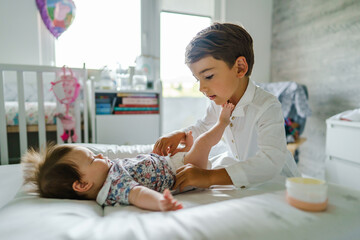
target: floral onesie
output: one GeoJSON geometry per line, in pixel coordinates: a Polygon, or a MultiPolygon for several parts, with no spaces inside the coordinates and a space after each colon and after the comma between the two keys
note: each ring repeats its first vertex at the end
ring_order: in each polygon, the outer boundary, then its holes
{"type": "Polygon", "coordinates": [[[141,154],[134,158],[118,159],[114,160],[104,184],[98,194],[96,201],[101,205],[106,205],[125,204],[125,205],[129,204],[128,198],[130,190],[137,185],[141,185],[162,193],[166,188],[171,189],[175,181],[175,169],[169,165],[169,158],[160,156],[156,154],[151,153],[149,154],[141,154]]]}

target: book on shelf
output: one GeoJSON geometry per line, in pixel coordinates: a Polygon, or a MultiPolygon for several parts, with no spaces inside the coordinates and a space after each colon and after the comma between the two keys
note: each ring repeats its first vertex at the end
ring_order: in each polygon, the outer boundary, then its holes
{"type": "Polygon", "coordinates": [[[111,108],[111,104],[109,103],[96,103],[96,108],[111,108]]]}
{"type": "Polygon", "coordinates": [[[154,105],[158,104],[158,98],[141,98],[127,97],[123,97],[121,103],[122,104],[126,104],[147,105],[154,105]]]}
{"type": "Polygon", "coordinates": [[[144,97],[153,98],[157,98],[157,93],[145,93],[141,92],[143,93],[117,93],[117,97],[144,97]]]}
{"type": "Polygon", "coordinates": [[[136,108],[143,107],[154,107],[159,108],[159,104],[118,104],[117,107],[138,107],[136,108]]]}
{"type": "Polygon", "coordinates": [[[111,101],[111,99],[109,98],[97,98],[96,97],[95,102],[100,104],[101,103],[110,103],[111,101]]]}
{"type": "Polygon", "coordinates": [[[125,114],[123,115],[128,114],[159,114],[159,111],[153,110],[155,111],[114,111],[114,114],[125,114]]]}
{"type": "Polygon", "coordinates": [[[159,94],[151,92],[126,92],[110,93],[103,92],[99,93],[95,93],[95,100],[96,114],[144,114],[159,113],[159,94]]]}
{"type": "Polygon", "coordinates": [[[100,115],[107,114],[111,114],[112,112],[111,108],[96,108],[96,114],[100,115]]]}
{"type": "Polygon", "coordinates": [[[157,107],[114,107],[114,111],[159,111],[159,108],[157,107]]]}

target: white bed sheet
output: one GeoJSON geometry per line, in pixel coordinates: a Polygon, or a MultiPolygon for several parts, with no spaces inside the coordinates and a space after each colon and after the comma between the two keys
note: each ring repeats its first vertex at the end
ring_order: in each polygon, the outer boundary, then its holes
{"type": "MultiPolygon", "coordinates": [[[[185,209],[174,212],[152,212],[139,209],[133,206],[101,207],[93,201],[86,201],[43,199],[19,191],[14,199],[0,209],[0,239],[357,239],[360,234],[360,192],[335,185],[329,184],[329,207],[325,212],[313,213],[299,210],[287,204],[285,200],[284,179],[279,178],[255,187],[247,189],[235,189],[229,186],[203,190],[199,189],[175,196],[184,203],[185,209]]],[[[2,205],[16,193],[20,186],[21,176],[18,166],[0,166],[0,188],[2,205]]],[[[133,146],[129,147],[112,145],[90,145],[93,150],[102,151],[119,156],[132,156],[140,152],[146,152],[152,146],[133,146]]]]}

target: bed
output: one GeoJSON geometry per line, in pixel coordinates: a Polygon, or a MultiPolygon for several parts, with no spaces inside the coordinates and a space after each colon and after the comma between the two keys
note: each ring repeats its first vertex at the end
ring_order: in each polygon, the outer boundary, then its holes
{"type": "MultiPolygon", "coordinates": [[[[56,74],[61,72],[61,68],[48,66],[14,65],[8,64],[0,64],[0,142],[1,164],[7,164],[13,160],[18,162],[20,157],[30,146],[36,148],[44,146],[47,141],[53,141],[61,143],[61,135],[63,131],[62,125],[57,121],[56,114],[64,111],[64,106],[58,103],[54,95],[50,90],[52,85],[50,83],[57,80],[56,74]],[[28,133],[36,133],[36,135],[28,133]],[[54,134],[48,135],[52,132],[54,134]]],[[[81,91],[79,96],[73,104],[73,114],[76,120],[76,133],[79,137],[77,142],[89,142],[88,112],[87,105],[87,69],[83,68],[71,68],[75,76],[78,79],[81,86],[81,91]]]]}
{"type": "MultiPolygon", "coordinates": [[[[359,239],[360,233],[360,191],[336,185],[330,184],[328,193],[329,199],[328,209],[324,212],[316,213],[301,211],[289,205],[285,200],[284,179],[278,178],[257,186],[246,189],[236,189],[231,186],[214,186],[210,189],[199,189],[176,195],[179,200],[184,204],[184,209],[173,212],[154,212],[142,210],[133,206],[101,207],[94,201],[89,201],[46,199],[24,192],[25,187],[21,187],[22,180],[20,165],[14,165],[0,166],[0,239],[150,239],[293,239],[359,239]]],[[[142,152],[148,152],[152,149],[150,145],[118,146],[114,145],[84,144],[95,152],[102,152],[111,158],[118,157],[130,157],[142,152]]]]}

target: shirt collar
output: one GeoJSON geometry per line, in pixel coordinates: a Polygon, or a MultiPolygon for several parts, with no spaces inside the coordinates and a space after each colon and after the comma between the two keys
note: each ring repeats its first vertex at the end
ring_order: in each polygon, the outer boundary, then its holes
{"type": "Polygon", "coordinates": [[[111,165],[110,166],[108,175],[102,187],[98,193],[96,200],[97,203],[102,206],[105,202],[108,195],[108,193],[110,189],[112,181],[111,177],[113,172],[115,171],[115,169],[116,163],[115,165],[113,161],[111,161],[111,165]]]}
{"type": "Polygon", "coordinates": [[[249,79],[248,84],[248,85],[245,92],[237,104],[236,104],[235,108],[232,113],[232,116],[239,117],[245,116],[244,115],[244,107],[250,103],[251,103],[254,97],[256,85],[249,79]]]}

